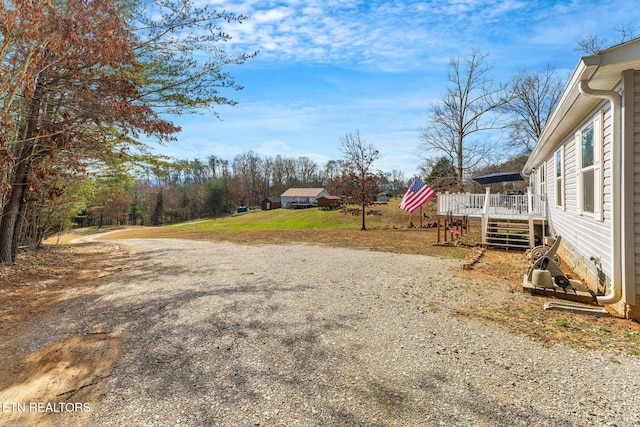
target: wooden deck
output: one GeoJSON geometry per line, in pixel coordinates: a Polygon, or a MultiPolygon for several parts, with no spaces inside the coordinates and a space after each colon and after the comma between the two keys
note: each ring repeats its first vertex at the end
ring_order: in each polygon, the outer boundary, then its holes
{"type": "Polygon", "coordinates": [[[487,194],[455,193],[438,193],[438,207],[437,212],[438,216],[471,217],[481,217],[488,214],[492,217],[507,219],[512,218],[528,219],[530,214],[538,219],[546,219],[546,197],[542,195],[522,194],[518,195],[498,194],[490,194],[487,190],[487,194]]]}
{"type": "Polygon", "coordinates": [[[457,193],[438,193],[438,243],[442,242],[440,230],[444,230],[444,242],[447,242],[447,232],[458,233],[462,234],[468,227],[468,219],[480,219],[483,246],[517,247],[521,249],[534,246],[535,227],[539,225],[547,225],[547,218],[546,199],[545,195],[521,194],[490,194],[489,188],[485,194],[457,193]]]}

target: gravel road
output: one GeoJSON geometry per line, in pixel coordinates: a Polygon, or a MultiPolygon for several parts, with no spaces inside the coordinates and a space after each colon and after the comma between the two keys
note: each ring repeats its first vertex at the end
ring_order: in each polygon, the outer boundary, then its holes
{"type": "MultiPolygon", "coordinates": [[[[452,278],[452,271],[460,268],[461,261],[420,256],[304,245],[264,246],[159,239],[118,241],[131,248],[130,265],[105,286],[90,306],[70,307],[58,335],[79,327],[122,337],[122,353],[101,384],[104,394],[100,402],[93,402],[87,425],[114,426],[587,426],[640,426],[640,361],[637,357],[558,346],[547,348],[496,325],[489,325],[449,315],[457,308],[476,304],[481,296],[473,291],[482,284],[470,279],[452,278]]],[[[79,422],[67,417],[69,425],[79,422]]]]}

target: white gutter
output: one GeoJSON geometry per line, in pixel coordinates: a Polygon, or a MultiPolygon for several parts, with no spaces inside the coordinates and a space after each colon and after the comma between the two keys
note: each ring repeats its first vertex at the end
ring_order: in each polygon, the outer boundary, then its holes
{"type": "Polygon", "coordinates": [[[613,117],[612,124],[612,183],[611,187],[612,197],[612,205],[611,250],[612,272],[611,283],[609,287],[609,293],[603,296],[597,296],[597,302],[602,305],[618,303],[622,296],[622,198],[622,112],[622,97],[618,92],[607,90],[597,90],[589,87],[589,82],[588,78],[580,81],[579,91],[586,96],[609,100],[613,117]]]}

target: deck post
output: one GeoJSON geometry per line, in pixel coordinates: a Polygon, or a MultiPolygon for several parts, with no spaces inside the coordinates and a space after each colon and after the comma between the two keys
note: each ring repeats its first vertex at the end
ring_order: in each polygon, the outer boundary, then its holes
{"type": "Polygon", "coordinates": [[[487,229],[487,223],[486,218],[487,214],[486,213],[482,213],[481,218],[481,229],[482,243],[486,248],[487,242],[487,237],[486,239],[487,229]]]}
{"type": "Polygon", "coordinates": [[[447,233],[448,229],[447,225],[448,221],[446,217],[444,220],[443,229],[444,243],[447,243],[447,233]]]}
{"type": "Polygon", "coordinates": [[[482,244],[486,247],[488,243],[486,233],[487,235],[488,217],[488,213],[490,201],[490,187],[486,187],[485,199],[484,201],[483,210],[481,216],[481,226],[482,244]]]}
{"type": "Polygon", "coordinates": [[[489,203],[490,197],[490,187],[486,187],[485,197],[483,207],[483,214],[489,213],[488,212],[489,207],[490,201],[489,203]]]}

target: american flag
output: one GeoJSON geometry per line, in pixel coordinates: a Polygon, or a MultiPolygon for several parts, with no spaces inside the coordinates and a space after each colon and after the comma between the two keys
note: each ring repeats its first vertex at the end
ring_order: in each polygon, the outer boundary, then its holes
{"type": "Polygon", "coordinates": [[[424,184],[424,183],[420,178],[416,177],[411,185],[407,190],[399,206],[398,207],[411,213],[426,203],[435,193],[431,188],[424,184]]]}

